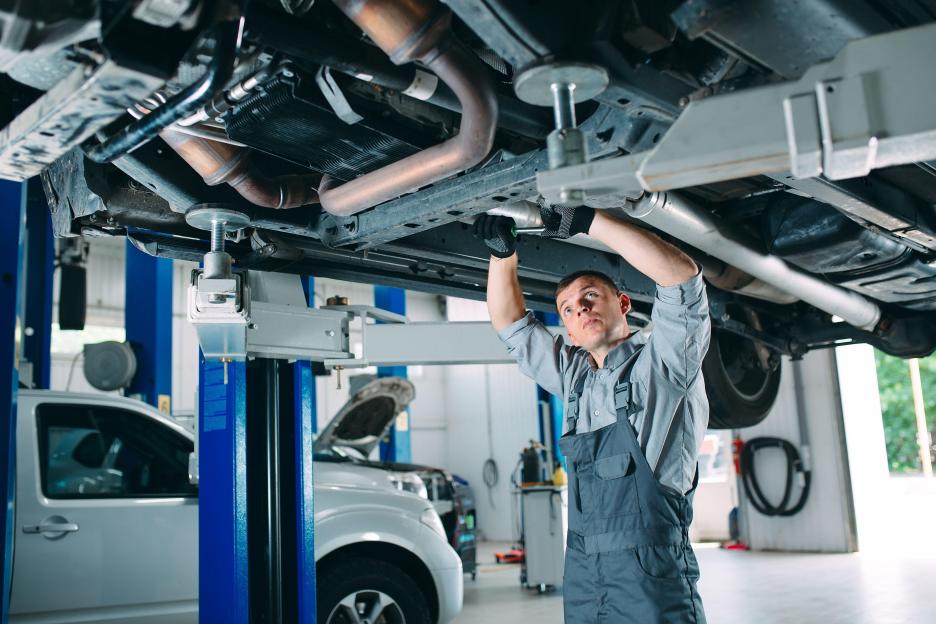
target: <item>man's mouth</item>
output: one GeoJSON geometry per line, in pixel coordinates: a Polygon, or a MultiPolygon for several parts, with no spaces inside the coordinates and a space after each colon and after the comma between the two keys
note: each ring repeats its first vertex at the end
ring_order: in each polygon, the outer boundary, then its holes
{"type": "Polygon", "coordinates": [[[587,329],[588,328],[593,325],[601,322],[601,320],[597,318],[587,319],[583,324],[583,328],[587,329]]]}

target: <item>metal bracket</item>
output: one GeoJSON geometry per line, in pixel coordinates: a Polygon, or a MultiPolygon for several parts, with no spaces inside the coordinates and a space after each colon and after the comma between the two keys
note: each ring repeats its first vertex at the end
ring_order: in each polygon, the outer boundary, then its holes
{"type": "Polygon", "coordinates": [[[322,66],[316,74],[315,80],[325,98],[335,113],[341,120],[350,125],[357,123],[364,118],[354,111],[332,75],[328,67],[322,66]]]}

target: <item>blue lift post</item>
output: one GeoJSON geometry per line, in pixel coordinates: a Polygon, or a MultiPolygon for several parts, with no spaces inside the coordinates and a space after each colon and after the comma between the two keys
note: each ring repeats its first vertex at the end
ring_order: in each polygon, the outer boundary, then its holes
{"type": "MultiPolygon", "coordinates": [[[[316,575],[314,549],[314,446],[313,437],[317,429],[317,404],[316,381],[309,361],[297,361],[294,365],[294,380],[296,479],[296,493],[297,569],[297,602],[298,624],[316,624],[316,575]]],[[[303,286],[309,307],[314,307],[314,277],[303,277],[303,286]]]]}
{"type": "MultiPolygon", "coordinates": [[[[405,429],[399,428],[395,425],[389,430],[389,441],[380,443],[380,461],[392,461],[408,463],[412,461],[411,441],[408,408],[405,429]]],[[[406,315],[405,289],[379,286],[374,286],[374,295],[375,307],[402,315],[406,315]]],[[[403,366],[393,366],[389,367],[378,367],[378,376],[382,377],[395,376],[407,378],[407,368],[403,366]]]]}
{"type": "Polygon", "coordinates": [[[138,395],[146,402],[166,413],[171,413],[172,370],[172,263],[170,259],[153,257],[138,250],[128,241],[126,247],[125,280],[125,317],[126,339],[131,343],[137,358],[137,370],[128,390],[129,395],[138,395]]]}
{"type": "MultiPolygon", "coordinates": [[[[540,412],[540,428],[541,440],[551,451],[556,461],[567,471],[566,460],[559,447],[559,439],[563,433],[564,415],[564,404],[561,398],[551,394],[541,387],[537,386],[538,400],[538,406],[544,402],[549,405],[549,414],[551,418],[551,439],[546,441],[543,424],[544,413],[540,412]]],[[[557,313],[536,313],[537,318],[550,328],[562,325],[557,313]]]]}
{"type": "Polygon", "coordinates": [[[200,352],[199,405],[199,623],[204,624],[249,624],[248,600],[247,483],[246,452],[246,365],[242,362],[233,362],[227,365],[215,362],[206,362],[200,352]]]}
{"type": "Polygon", "coordinates": [[[27,242],[26,251],[26,281],[28,286],[25,290],[25,326],[23,342],[23,357],[32,364],[32,386],[41,389],[50,388],[51,354],[52,293],[54,262],[54,244],[51,225],[51,215],[38,178],[34,178],[27,185],[26,229],[27,242]]]}
{"type": "Polygon", "coordinates": [[[23,251],[25,236],[26,206],[26,184],[0,180],[0,230],[4,235],[4,241],[0,248],[0,459],[0,499],[5,505],[5,512],[0,515],[0,527],[2,531],[3,565],[3,586],[0,601],[0,622],[6,624],[10,598],[13,546],[13,504],[15,496],[15,447],[18,377],[18,350],[22,327],[21,323],[23,251]]]}
{"type": "Polygon", "coordinates": [[[312,623],[316,622],[313,505],[313,430],[314,403],[312,370],[308,363],[291,366],[284,360],[259,358],[246,362],[207,362],[200,356],[199,425],[200,500],[199,505],[199,608],[201,623],[247,624],[252,621],[312,623]]]}

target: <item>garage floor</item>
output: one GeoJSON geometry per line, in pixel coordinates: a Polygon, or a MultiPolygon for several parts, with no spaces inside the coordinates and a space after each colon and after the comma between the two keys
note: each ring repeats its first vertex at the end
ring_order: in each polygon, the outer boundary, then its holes
{"type": "MultiPolygon", "coordinates": [[[[697,550],[702,576],[700,587],[709,623],[716,624],[896,624],[930,623],[936,621],[936,609],[932,602],[933,580],[936,576],[936,561],[930,552],[874,553],[846,555],[764,553],[725,551],[711,545],[699,545],[697,550]]],[[[487,624],[493,622],[534,622],[538,624],[562,624],[561,592],[542,596],[519,587],[519,565],[495,565],[493,552],[507,550],[509,543],[479,543],[479,572],[476,582],[466,577],[465,605],[458,624],[487,624]]]]}

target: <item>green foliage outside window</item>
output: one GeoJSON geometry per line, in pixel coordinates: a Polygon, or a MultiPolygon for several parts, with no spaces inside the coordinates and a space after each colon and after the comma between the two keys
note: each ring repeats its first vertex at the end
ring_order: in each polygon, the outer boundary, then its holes
{"type": "MultiPolygon", "coordinates": [[[[921,472],[922,468],[917,440],[916,423],[908,361],[887,355],[879,351],[875,351],[877,371],[884,425],[886,447],[890,471],[895,473],[908,472],[921,472]]],[[[936,440],[936,356],[919,360],[920,371],[928,428],[932,437],[936,440]]],[[[930,448],[932,458],[934,449],[930,448]]]]}

